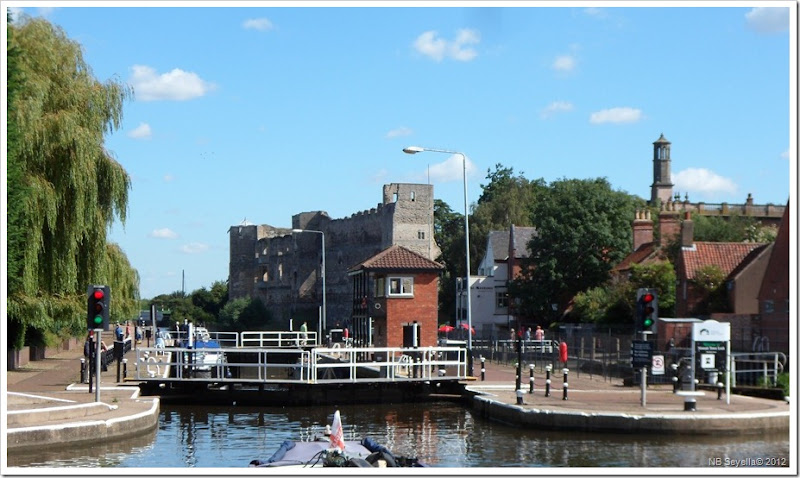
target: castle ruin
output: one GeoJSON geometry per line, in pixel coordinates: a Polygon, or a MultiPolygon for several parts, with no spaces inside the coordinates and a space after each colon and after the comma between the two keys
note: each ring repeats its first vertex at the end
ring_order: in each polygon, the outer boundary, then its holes
{"type": "Polygon", "coordinates": [[[344,219],[331,219],[325,211],[304,212],[293,216],[291,228],[284,228],[244,223],[230,228],[229,299],[244,297],[260,298],[277,320],[299,324],[305,321],[311,330],[316,330],[322,299],[322,250],[323,234],[325,247],[325,270],[326,320],[328,328],[346,324],[352,312],[352,284],[348,274],[348,269],[393,245],[403,246],[431,260],[436,260],[441,252],[434,240],[433,225],[433,186],[424,184],[392,183],[383,186],[383,199],[376,208],[356,213],[344,219]],[[292,230],[318,231],[322,233],[296,232],[292,230]]]}

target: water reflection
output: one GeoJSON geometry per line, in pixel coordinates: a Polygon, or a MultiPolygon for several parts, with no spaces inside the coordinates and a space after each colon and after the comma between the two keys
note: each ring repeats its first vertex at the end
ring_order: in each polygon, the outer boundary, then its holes
{"type": "MultiPolygon", "coordinates": [[[[707,467],[715,460],[743,459],[756,456],[768,456],[789,459],[789,434],[736,437],[689,437],[559,432],[512,428],[473,417],[469,410],[450,403],[425,404],[340,406],[346,439],[357,440],[369,436],[401,455],[416,457],[432,466],[445,467],[694,467],[707,467]]],[[[252,459],[269,457],[284,439],[305,440],[322,433],[337,407],[281,407],[263,408],[233,407],[184,407],[163,405],[157,435],[147,444],[128,443],[121,449],[88,452],[68,450],[9,456],[9,466],[66,466],[244,468],[252,459]]]]}

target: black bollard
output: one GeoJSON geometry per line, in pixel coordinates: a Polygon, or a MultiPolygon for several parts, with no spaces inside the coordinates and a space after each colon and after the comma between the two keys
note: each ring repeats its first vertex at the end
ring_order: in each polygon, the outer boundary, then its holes
{"type": "Polygon", "coordinates": [[[569,370],[565,367],[563,370],[563,376],[564,380],[563,385],[563,396],[562,400],[568,400],[568,374],[569,370]]]}
{"type": "Polygon", "coordinates": [[[534,371],[535,365],[530,363],[529,368],[529,393],[532,394],[534,393],[534,371]]]}
{"type": "Polygon", "coordinates": [[[548,364],[546,367],[546,386],[545,397],[549,397],[550,395],[551,378],[549,377],[551,376],[552,364],[548,364]]]}
{"type": "Polygon", "coordinates": [[[523,393],[521,389],[517,389],[516,392],[517,402],[516,400],[517,405],[522,405],[524,404],[523,399],[523,393]]]}
{"type": "Polygon", "coordinates": [[[80,382],[85,384],[86,380],[86,362],[85,358],[81,358],[80,361],[80,382]]]}
{"type": "Polygon", "coordinates": [[[717,382],[716,387],[717,385],[717,399],[720,400],[721,400],[723,388],[723,383],[721,382],[717,382]]]}
{"type": "Polygon", "coordinates": [[[127,378],[127,365],[128,359],[124,359],[122,360],[123,366],[123,380],[126,380],[127,378]]]}
{"type": "Polygon", "coordinates": [[[486,373],[485,364],[485,359],[482,355],[480,359],[481,363],[481,381],[485,381],[485,371],[486,373]]]}

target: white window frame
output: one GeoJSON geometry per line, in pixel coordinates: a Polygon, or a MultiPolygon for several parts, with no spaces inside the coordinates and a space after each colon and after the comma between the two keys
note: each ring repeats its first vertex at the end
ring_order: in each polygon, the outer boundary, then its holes
{"type": "Polygon", "coordinates": [[[388,276],[386,279],[386,297],[413,297],[414,280],[414,276],[388,276]],[[393,284],[399,285],[399,292],[393,292],[393,284]]]}

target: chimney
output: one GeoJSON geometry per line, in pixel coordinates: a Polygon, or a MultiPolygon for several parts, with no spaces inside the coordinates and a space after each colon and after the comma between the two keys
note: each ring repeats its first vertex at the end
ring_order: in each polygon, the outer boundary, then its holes
{"type": "Polygon", "coordinates": [[[690,248],[693,244],[693,222],[691,218],[691,213],[687,211],[684,214],[684,219],[681,225],[681,247],[690,248]]]}
{"type": "Polygon", "coordinates": [[[670,200],[661,206],[661,210],[659,214],[659,233],[660,237],[659,246],[662,248],[666,247],[670,241],[676,238],[680,233],[680,225],[678,217],[678,214],[675,209],[675,203],[670,200]]]}
{"type": "Polygon", "coordinates": [[[635,218],[632,224],[633,236],[633,251],[638,250],[643,245],[653,242],[654,225],[650,215],[650,211],[646,209],[644,210],[637,210],[635,213],[635,218]]]}

